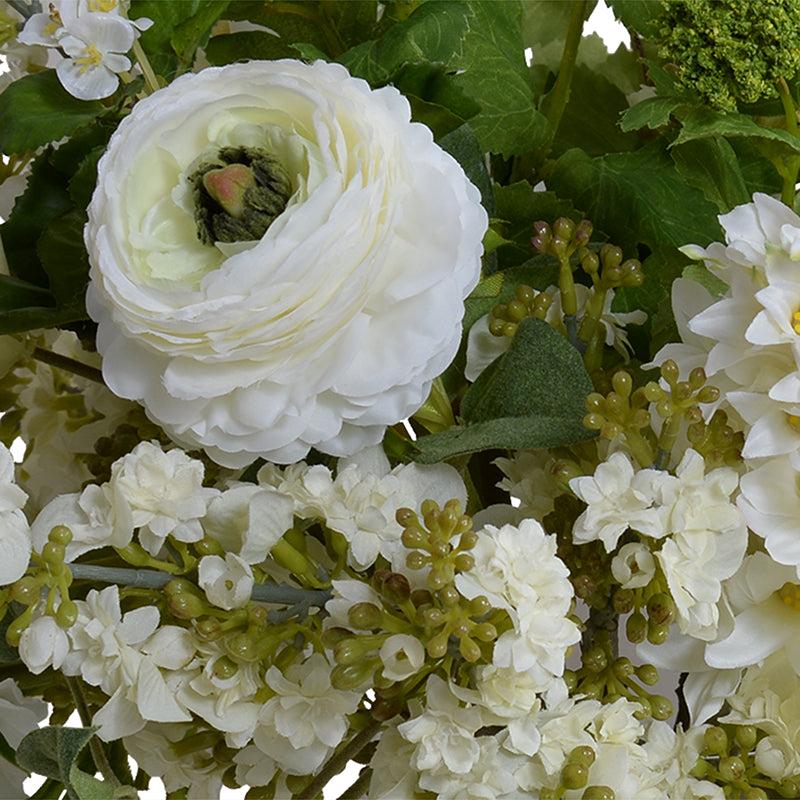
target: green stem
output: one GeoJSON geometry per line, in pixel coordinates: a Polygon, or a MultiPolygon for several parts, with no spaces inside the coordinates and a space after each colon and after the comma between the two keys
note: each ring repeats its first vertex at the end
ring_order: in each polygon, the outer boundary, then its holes
{"type": "MultiPolygon", "coordinates": [[[[162,588],[175,577],[169,573],[157,570],[121,568],[78,563],[69,565],[74,580],[86,580],[137,588],[152,589],[162,588]]],[[[321,607],[331,598],[331,592],[327,590],[306,589],[280,584],[259,584],[254,586],[251,597],[252,601],[291,605],[300,604],[321,607]]]]}
{"type": "Polygon", "coordinates": [[[68,357],[41,347],[35,347],[32,353],[32,357],[41,362],[104,385],[104,382],[101,370],[68,357]]]}
{"type": "MultiPolygon", "coordinates": [[[[122,785],[113,771],[102,743],[97,737],[93,736],[89,741],[89,748],[96,767],[108,784],[114,788],[122,785]]],[[[78,679],[70,676],[64,676],[82,723],[83,727],[92,727],[92,716],[90,712],[78,679]]]]}
{"type": "Polygon", "coordinates": [[[160,87],[154,71],[138,39],[134,42],[133,49],[133,54],[142,71],[147,86],[150,93],[157,91],[160,87]]]}
{"type": "Polygon", "coordinates": [[[330,780],[342,772],[349,762],[361,752],[372,740],[382,725],[378,720],[370,719],[367,726],[336,752],[320,771],[302,791],[294,796],[296,800],[303,798],[307,800],[312,800],[322,794],[324,788],[330,780]]]}
{"type": "Polygon", "coordinates": [[[557,78],[554,86],[548,97],[545,114],[551,125],[551,141],[555,138],[560,122],[569,99],[571,82],[582,34],[587,4],[587,0],[576,0],[573,4],[573,8],[568,27],[557,78]]]}
{"type": "Polygon", "coordinates": [[[361,800],[366,794],[369,785],[373,770],[366,766],[359,775],[358,779],[339,796],[338,800],[361,800]]]}
{"type": "MultiPolygon", "coordinates": [[[[798,127],[797,110],[789,86],[784,78],[780,76],[778,80],[779,94],[784,110],[787,131],[794,136],[800,136],[800,131],[798,127]]],[[[781,198],[783,202],[791,208],[794,207],[797,180],[800,167],[800,158],[795,156],[787,159],[786,170],[783,174],[783,184],[781,198]]]]}

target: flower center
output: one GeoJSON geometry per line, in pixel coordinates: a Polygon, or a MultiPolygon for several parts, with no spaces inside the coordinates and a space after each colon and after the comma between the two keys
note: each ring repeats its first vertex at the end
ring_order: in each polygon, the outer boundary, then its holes
{"type": "Polygon", "coordinates": [[[792,314],[791,320],[791,324],[793,329],[795,333],[800,334],[800,308],[792,314]]]}
{"type": "Polygon", "coordinates": [[[101,12],[106,13],[111,11],[116,8],[118,4],[118,0],[88,0],[88,10],[92,12],[101,12]]]}
{"type": "Polygon", "coordinates": [[[778,595],[783,603],[786,606],[796,611],[800,611],[800,585],[789,582],[786,582],[778,591],[778,595]]]}
{"type": "Polygon", "coordinates": [[[788,423],[792,429],[800,433],[800,416],[792,414],[786,414],[788,423]]]}
{"type": "Polygon", "coordinates": [[[89,44],[84,50],[82,55],[74,59],[76,65],[78,65],[82,74],[101,64],[103,60],[102,54],[94,44],[89,44]]]}
{"type": "Polygon", "coordinates": [[[215,159],[202,163],[189,179],[194,187],[195,216],[198,237],[203,243],[248,241],[259,240],[277,217],[283,212],[292,193],[292,188],[288,173],[273,155],[259,148],[239,147],[221,148],[215,159]]]}

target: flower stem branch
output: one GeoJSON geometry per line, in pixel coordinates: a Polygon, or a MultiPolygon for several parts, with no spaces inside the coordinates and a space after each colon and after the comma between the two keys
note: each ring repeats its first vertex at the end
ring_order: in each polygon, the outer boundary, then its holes
{"type": "Polygon", "coordinates": [[[366,794],[369,785],[373,770],[369,767],[365,767],[360,773],[356,781],[339,796],[338,800],[361,800],[366,794]]]}
{"type": "MultiPolygon", "coordinates": [[[[174,578],[172,574],[157,570],[110,567],[88,564],[71,564],[70,569],[75,580],[88,580],[137,588],[156,589],[162,588],[174,578]]],[[[284,604],[292,606],[299,605],[321,607],[331,598],[331,591],[323,589],[307,589],[279,584],[259,584],[254,586],[251,597],[252,601],[269,603],[284,604]]]]}
{"type": "Polygon", "coordinates": [[[33,358],[41,362],[98,383],[104,384],[104,382],[101,370],[66,356],[54,352],[41,347],[35,347],[32,353],[33,358]]]}
{"type": "Polygon", "coordinates": [[[160,87],[154,71],[138,39],[134,42],[133,49],[133,54],[142,71],[146,84],[150,93],[157,91],[160,87]]]}
{"type": "MultiPolygon", "coordinates": [[[[794,207],[797,180],[800,167],[800,157],[792,156],[786,159],[785,168],[781,172],[783,179],[783,184],[781,198],[783,202],[791,208],[794,207]]],[[[778,81],[779,94],[784,110],[787,131],[795,137],[800,136],[800,129],[798,128],[797,109],[789,87],[785,79],[781,76],[778,81]]]]}
{"type": "MultiPolygon", "coordinates": [[[[97,737],[93,736],[89,741],[89,748],[97,770],[101,773],[104,779],[110,786],[117,787],[122,786],[112,768],[102,743],[97,737]]],[[[92,727],[92,717],[87,704],[79,681],[76,677],[64,676],[83,726],[92,727]]]]}
{"type": "Polygon", "coordinates": [[[301,792],[295,795],[296,800],[312,800],[320,795],[328,782],[342,771],[352,759],[356,757],[372,740],[382,725],[381,721],[370,719],[365,728],[358,733],[336,752],[311,781],[301,792]]]}
{"type": "Polygon", "coordinates": [[[551,141],[555,138],[560,122],[569,99],[571,83],[583,29],[587,4],[586,0],[576,0],[573,4],[573,8],[568,27],[557,78],[553,88],[546,101],[545,115],[551,124],[551,141]]]}

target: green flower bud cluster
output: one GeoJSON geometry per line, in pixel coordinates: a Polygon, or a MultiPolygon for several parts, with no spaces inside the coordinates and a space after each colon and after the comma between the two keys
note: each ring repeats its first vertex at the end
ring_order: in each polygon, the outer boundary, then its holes
{"type": "Polygon", "coordinates": [[[800,18],[796,0],[706,0],[685,0],[681,3],[663,2],[662,24],[659,32],[660,56],[668,62],[677,79],[678,85],[699,95],[705,103],[725,111],[736,111],[738,103],[755,103],[762,99],[776,97],[778,80],[782,77],[789,79],[800,71],[800,18]]]}
{"type": "Polygon", "coordinates": [[[463,597],[456,588],[454,579],[458,573],[470,570],[474,565],[474,559],[470,552],[479,539],[472,529],[472,518],[463,514],[458,500],[449,500],[441,510],[434,501],[427,500],[421,505],[422,519],[410,509],[399,509],[395,518],[403,527],[402,542],[410,551],[407,557],[407,566],[412,569],[430,567],[426,580],[428,591],[419,593],[415,622],[422,632],[420,636],[431,659],[440,659],[451,653],[450,644],[454,645],[458,654],[467,662],[490,661],[493,644],[499,634],[498,625],[511,624],[506,613],[495,611],[486,597],[481,595],[469,600],[463,597]]]}
{"type": "Polygon", "coordinates": [[[624,255],[622,249],[606,242],[600,247],[599,254],[585,247],[581,248],[578,254],[580,263],[584,272],[591,277],[594,287],[598,290],[605,290],[623,287],[632,288],[641,286],[645,278],[640,260],[634,259],[624,260],[624,255]]]}
{"type": "Polygon", "coordinates": [[[494,307],[490,313],[489,330],[495,336],[513,337],[520,322],[526,318],[531,317],[545,320],[553,301],[553,295],[546,291],[539,292],[527,285],[521,284],[516,287],[515,294],[515,299],[506,304],[500,304],[494,307]]]}
{"type": "Polygon", "coordinates": [[[642,720],[649,717],[660,720],[667,720],[674,711],[672,702],[664,696],[650,693],[645,687],[655,685],[659,679],[658,669],[651,664],[634,665],[629,658],[614,656],[611,639],[617,634],[607,630],[598,630],[595,634],[591,645],[582,652],[582,665],[576,670],[566,670],[564,677],[571,694],[578,694],[593,698],[605,703],[612,703],[622,697],[642,707],[635,715],[642,720]]]}
{"type": "Polygon", "coordinates": [[[649,401],[646,393],[643,388],[633,389],[633,380],[630,373],[620,369],[612,377],[612,390],[605,396],[595,391],[588,395],[585,402],[587,413],[583,420],[584,426],[591,430],[598,431],[603,438],[610,440],[620,439],[642,467],[652,464],[654,438],[650,429],[651,417],[647,408],[649,401]]]}
{"type": "Polygon", "coordinates": [[[580,800],[616,800],[615,792],[609,786],[595,785],[588,785],[589,779],[589,772],[596,758],[595,750],[589,745],[575,747],[568,755],[567,759],[560,773],[558,786],[554,788],[543,788],[540,792],[540,800],[561,800],[565,797],[565,793],[583,789],[580,800]]]}
{"type": "Polygon", "coordinates": [[[555,220],[552,226],[543,221],[536,221],[533,225],[534,234],[531,240],[531,245],[537,252],[554,256],[560,260],[570,258],[575,252],[584,247],[589,243],[593,229],[592,223],[585,219],[577,224],[569,218],[562,217],[555,220]]]}
{"type": "Polygon", "coordinates": [[[644,587],[633,589],[617,589],[612,596],[612,607],[618,615],[631,614],[626,621],[625,630],[627,639],[634,644],[646,641],[656,645],[662,644],[667,640],[670,627],[675,622],[677,611],[674,601],[669,593],[665,579],[659,570],[652,580],[644,587]]]}
{"type": "Polygon", "coordinates": [[[722,787],[726,798],[745,798],[749,800],[761,800],[769,797],[800,798],[800,773],[781,780],[775,780],[761,774],[755,762],[755,746],[765,734],[753,725],[714,725],[705,730],[699,759],[689,774],[696,778],[710,781],[722,787]]]}
{"type": "Polygon", "coordinates": [[[735,467],[742,462],[741,453],[744,443],[744,434],[740,431],[735,431],[728,423],[728,415],[723,411],[718,409],[707,423],[702,420],[690,424],[687,429],[687,437],[692,447],[704,457],[707,469],[723,466],[735,467]]]}
{"type": "Polygon", "coordinates": [[[34,552],[31,557],[31,564],[26,574],[7,589],[5,602],[12,601],[27,607],[25,611],[10,623],[6,632],[6,641],[13,647],[18,647],[22,633],[32,623],[34,612],[42,598],[46,598],[44,614],[54,617],[60,628],[67,629],[76,623],[78,612],[77,606],[69,596],[69,588],[72,582],[72,573],[65,562],[67,545],[72,541],[73,535],[70,529],[63,525],[57,525],[50,531],[47,542],[42,549],[41,554],[34,552]]]}

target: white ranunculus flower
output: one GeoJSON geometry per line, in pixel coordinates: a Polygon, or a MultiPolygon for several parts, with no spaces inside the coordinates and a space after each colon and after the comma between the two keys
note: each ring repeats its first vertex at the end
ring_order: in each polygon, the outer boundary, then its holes
{"type": "Polygon", "coordinates": [[[412,414],[426,399],[433,379],[449,364],[458,347],[464,299],[477,281],[487,216],[460,166],[434,143],[428,128],[410,121],[409,103],[391,86],[374,91],[339,65],[284,60],[230,65],[184,76],[135,105],[113,136],[101,163],[85,236],[92,264],[88,308],[100,327],[98,339],[106,382],[116,394],[143,402],[149,414],[181,442],[203,447],[219,463],[238,468],[261,456],[280,464],[298,461],[312,448],[341,457],[380,441],[386,427],[412,414]]]}

